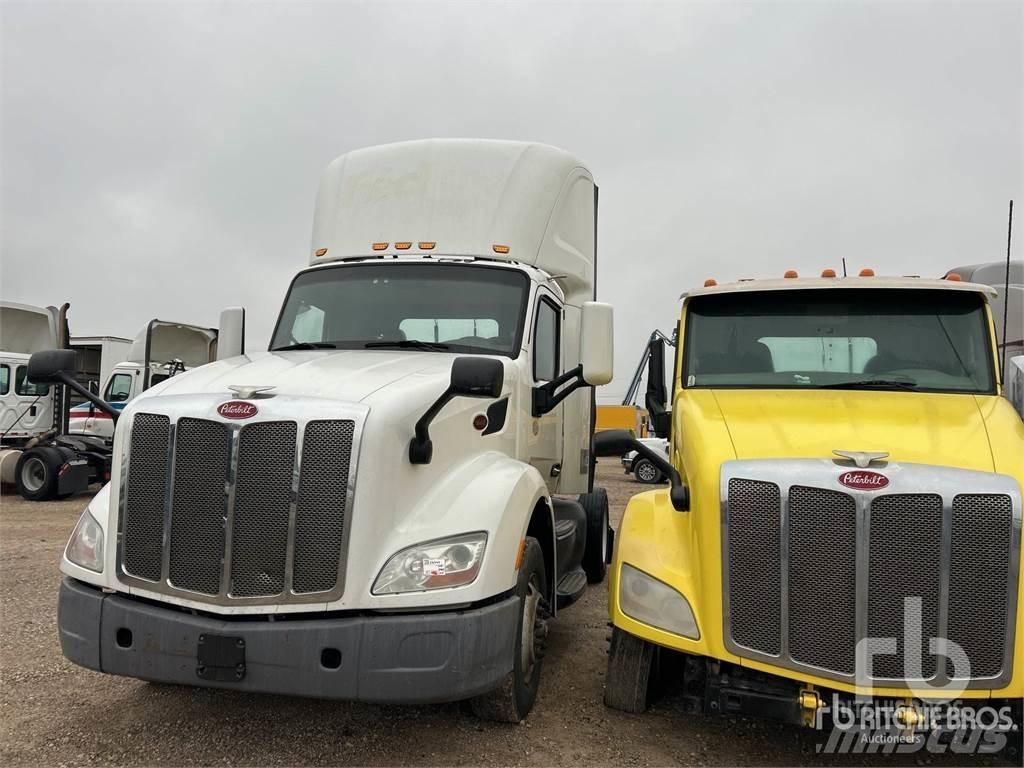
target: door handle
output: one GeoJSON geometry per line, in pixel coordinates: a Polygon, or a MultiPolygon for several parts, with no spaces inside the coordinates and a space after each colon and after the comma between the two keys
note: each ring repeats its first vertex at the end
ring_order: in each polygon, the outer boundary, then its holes
{"type": "Polygon", "coordinates": [[[550,476],[553,478],[559,477],[561,473],[561,463],[557,463],[552,465],[550,472],[550,476]]]}

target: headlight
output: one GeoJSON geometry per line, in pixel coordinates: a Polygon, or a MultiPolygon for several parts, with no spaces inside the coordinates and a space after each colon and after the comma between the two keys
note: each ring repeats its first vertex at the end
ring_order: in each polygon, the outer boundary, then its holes
{"type": "Polygon", "coordinates": [[[684,596],[670,586],[627,564],[622,564],[619,586],[619,602],[621,611],[632,618],[657,628],[692,639],[699,639],[700,633],[690,605],[684,596]]]}
{"type": "Polygon", "coordinates": [[[487,536],[485,532],[477,532],[426,542],[400,551],[390,558],[375,581],[372,591],[374,595],[393,594],[428,590],[466,585],[474,581],[481,567],[487,536]]]}
{"type": "Polygon", "coordinates": [[[86,508],[83,512],[72,534],[65,551],[65,555],[68,560],[83,568],[100,573],[103,571],[103,529],[86,508]]]}

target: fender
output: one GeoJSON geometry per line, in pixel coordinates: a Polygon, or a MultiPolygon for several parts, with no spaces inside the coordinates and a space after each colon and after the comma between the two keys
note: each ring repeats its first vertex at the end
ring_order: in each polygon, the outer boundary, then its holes
{"type": "Polygon", "coordinates": [[[481,573],[473,584],[463,588],[414,594],[411,598],[420,606],[429,601],[453,603],[454,592],[464,593],[466,602],[485,599],[514,588],[517,572],[516,561],[534,509],[539,501],[544,501],[550,514],[551,505],[546,483],[536,468],[496,451],[487,451],[453,467],[440,478],[404,518],[381,550],[384,559],[404,548],[421,542],[477,530],[487,531],[488,539],[481,573]]]}
{"type": "Polygon", "coordinates": [[[703,614],[704,605],[698,587],[700,576],[700,564],[693,527],[694,512],[678,512],[672,506],[667,488],[636,494],[629,501],[615,537],[612,562],[609,572],[608,602],[610,616],[614,625],[632,634],[659,645],[694,654],[709,654],[708,635],[715,634],[705,630],[706,623],[715,619],[703,614]],[[700,630],[700,640],[693,640],[651,626],[633,619],[621,612],[619,601],[620,573],[624,562],[673,587],[689,601],[700,630]]]}

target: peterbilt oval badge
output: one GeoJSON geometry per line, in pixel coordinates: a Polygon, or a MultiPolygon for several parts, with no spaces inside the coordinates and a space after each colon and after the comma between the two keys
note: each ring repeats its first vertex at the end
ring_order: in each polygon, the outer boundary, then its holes
{"type": "Polygon", "coordinates": [[[858,490],[878,490],[884,488],[889,485],[889,479],[884,475],[880,473],[868,470],[856,470],[843,472],[838,478],[839,483],[847,487],[858,490]]]}
{"type": "Polygon", "coordinates": [[[256,405],[250,402],[238,401],[229,401],[218,406],[217,410],[218,414],[225,418],[236,420],[250,418],[258,413],[258,409],[256,405]]]}

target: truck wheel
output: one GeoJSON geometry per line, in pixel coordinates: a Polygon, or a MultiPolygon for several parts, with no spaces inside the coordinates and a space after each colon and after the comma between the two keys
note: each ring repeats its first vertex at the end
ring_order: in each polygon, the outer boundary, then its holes
{"type": "Polygon", "coordinates": [[[605,577],[609,540],[609,512],[607,492],[604,488],[595,488],[591,493],[583,494],[578,497],[578,501],[586,513],[587,532],[582,564],[589,583],[601,583],[605,577]]]}
{"type": "Polygon", "coordinates": [[[634,476],[640,482],[646,484],[654,484],[662,482],[662,474],[658,468],[646,458],[641,458],[634,464],[634,476]]]}
{"type": "Polygon", "coordinates": [[[614,627],[610,647],[604,701],[607,707],[630,713],[640,713],[646,710],[651,699],[652,675],[657,648],[652,644],[626,632],[618,627],[614,627]]]}
{"type": "Polygon", "coordinates": [[[58,475],[63,461],[60,452],[54,448],[45,446],[32,448],[24,452],[18,461],[15,478],[17,490],[24,499],[35,501],[51,500],[56,494],[58,475]]]}
{"type": "Polygon", "coordinates": [[[539,541],[528,536],[515,590],[520,602],[520,613],[515,644],[513,669],[496,689],[470,700],[473,713],[482,719],[518,724],[530,711],[537,695],[548,630],[547,621],[549,614],[546,597],[547,581],[543,556],[539,541]]]}

